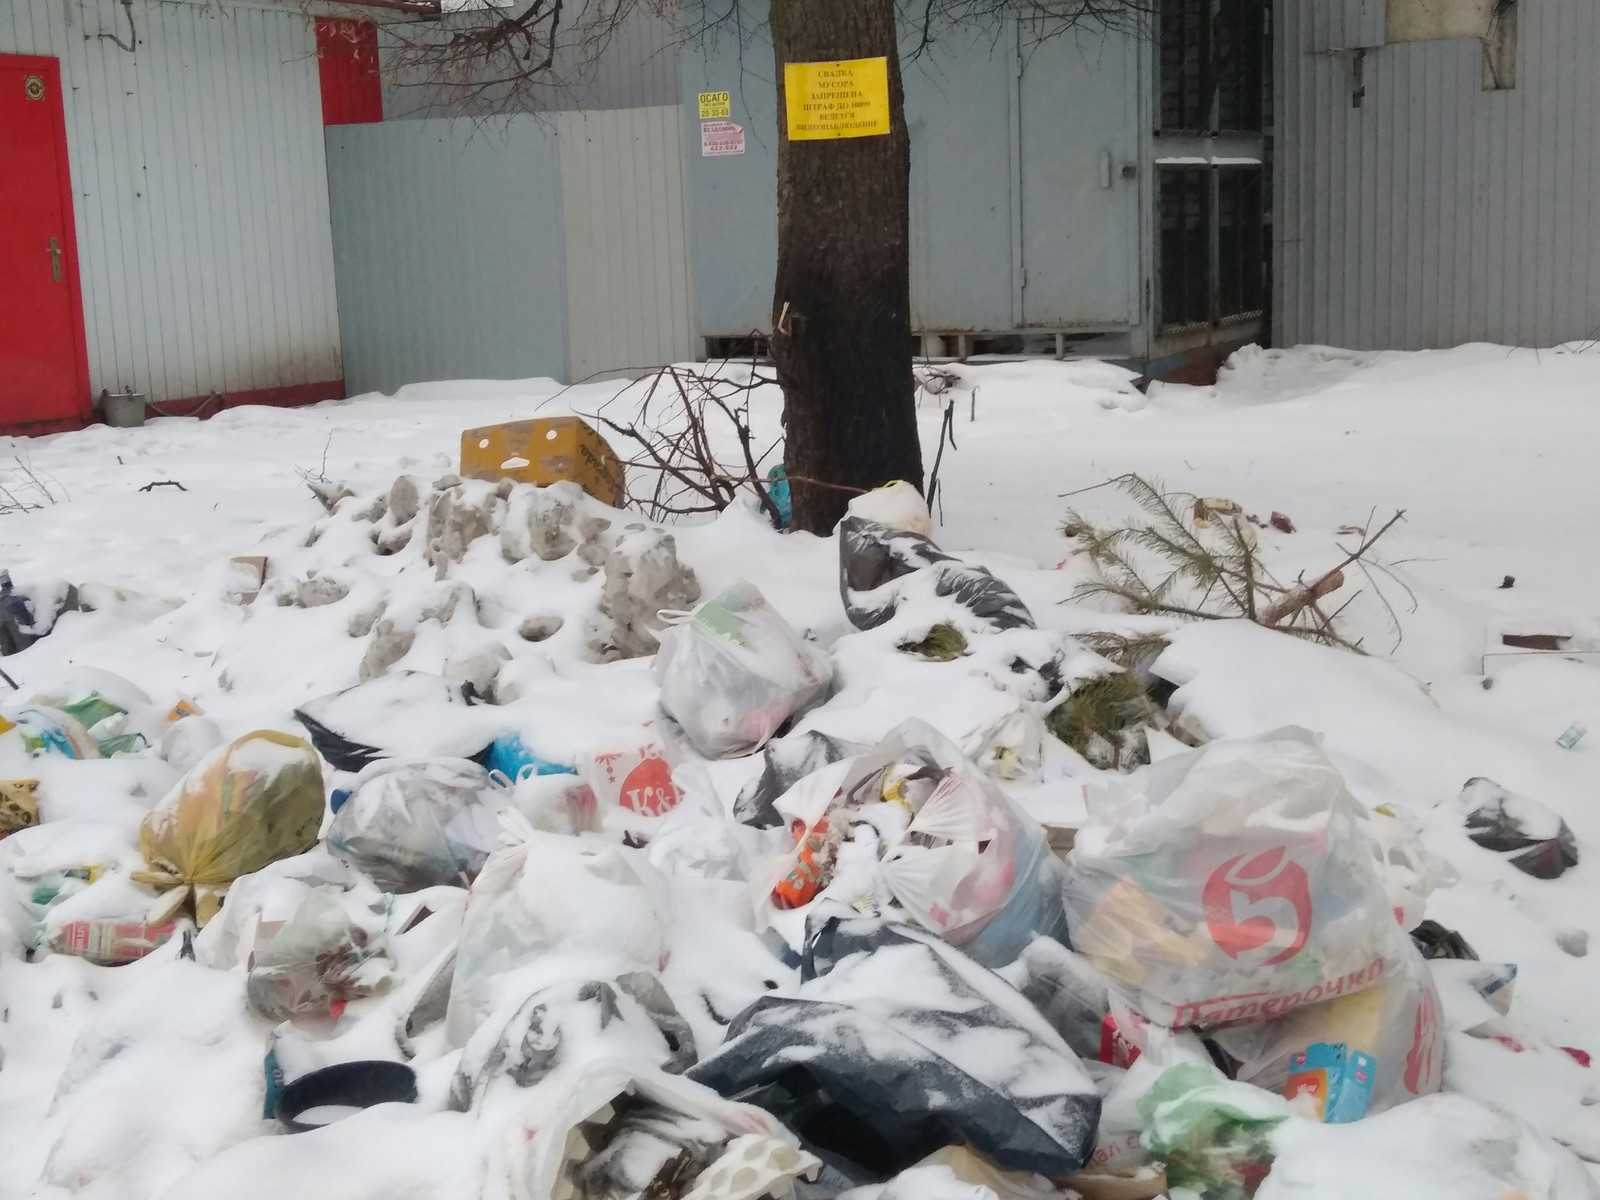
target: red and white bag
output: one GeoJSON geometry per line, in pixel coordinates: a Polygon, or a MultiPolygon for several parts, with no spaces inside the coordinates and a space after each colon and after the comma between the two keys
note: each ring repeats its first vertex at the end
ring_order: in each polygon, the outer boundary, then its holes
{"type": "Polygon", "coordinates": [[[603,812],[615,805],[644,817],[660,817],[676,807],[683,798],[672,777],[672,767],[665,757],[665,749],[661,742],[644,735],[640,742],[623,748],[598,750],[580,760],[579,775],[593,790],[603,812]]]}

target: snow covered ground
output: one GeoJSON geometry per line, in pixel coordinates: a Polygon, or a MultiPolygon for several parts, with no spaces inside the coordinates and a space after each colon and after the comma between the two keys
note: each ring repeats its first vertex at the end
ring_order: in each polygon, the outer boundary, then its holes
{"type": "MultiPolygon", "coordinates": [[[[1253,736],[1292,724],[1316,731],[1360,801],[1410,814],[1461,880],[1428,899],[1427,915],[1464,934],[1485,962],[1518,965],[1514,1002],[1499,1040],[1464,1033],[1481,1018],[1446,990],[1446,1089],[1508,1108],[1589,1163],[1600,1164],[1600,1078],[1581,1060],[1600,1051],[1592,998],[1600,992],[1600,863],[1600,542],[1600,353],[1471,346],[1441,353],[1368,355],[1316,348],[1239,354],[1214,388],[1134,387],[1124,372],[1098,363],[999,363],[955,368],[956,449],[946,451],[935,539],[1006,579],[1047,629],[1169,632],[1159,672],[1180,687],[1172,703],[1214,738],[1253,736]],[[1374,553],[1385,568],[1346,584],[1344,629],[1370,652],[1361,657],[1231,621],[1182,625],[1065,603],[1089,569],[1059,529],[1067,508],[1107,520],[1128,509],[1115,490],[1082,490],[1132,470],[1181,492],[1232,498],[1251,514],[1286,513],[1295,531],[1260,530],[1263,556],[1279,579],[1320,575],[1359,539],[1338,531],[1406,515],[1374,553]],[[1534,880],[1466,839],[1456,798],[1479,775],[1555,810],[1574,831],[1582,861],[1558,880],[1534,880]],[[1561,635],[1565,653],[1508,652],[1504,633],[1561,635]],[[1569,749],[1556,740],[1574,725],[1594,731],[1569,749]]],[[[354,683],[364,645],[345,631],[352,601],[322,609],[231,606],[223,597],[229,556],[265,553],[275,572],[329,566],[338,549],[306,547],[306,532],[324,518],[299,472],[325,474],[362,495],[386,490],[400,473],[428,480],[455,470],[461,429],[510,419],[598,410],[621,385],[443,382],[301,410],[233,409],[207,422],[162,419],[126,432],[103,427],[0,446],[55,489],[57,503],[0,517],[0,561],[22,585],[47,578],[109,585],[130,595],[98,612],[66,614],[53,635],[3,666],[27,694],[82,666],[125,675],[162,705],[186,697],[233,735],[264,726],[291,729],[295,705],[354,683]]],[[[284,1146],[259,1119],[262,1034],[244,1015],[241,975],[167,961],[111,971],[54,955],[26,966],[9,950],[0,964],[0,1198],[71,1193],[112,1200],[221,1195],[478,1196],[467,1117],[442,1113],[401,1125],[372,1120],[359,1146],[316,1133],[284,1146]]],[[[1003,715],[1010,702],[984,680],[952,678],[849,629],[839,603],[834,542],[775,533],[749,511],[675,531],[706,596],[748,577],[794,625],[830,645],[846,637],[840,693],[808,726],[867,742],[918,716],[960,742],[1003,715]]],[[[574,635],[531,650],[515,633],[532,593],[497,592],[490,555],[469,555],[460,574],[504,609],[421,637],[400,666],[436,672],[445,658],[496,640],[527,660],[528,712],[555,751],[575,752],[638,728],[654,707],[654,683],[641,663],[582,664],[574,635]]],[[[80,841],[81,855],[128,860],[139,818],[177,776],[166,764],[137,757],[72,774],[41,772],[43,817],[80,841]]],[[[674,972],[740,1000],[759,992],[763,950],[728,912],[745,892],[675,880],[674,972]]],[[[1298,1132],[1271,1195],[1311,1196],[1346,1144],[1298,1132]]],[[[1041,816],[1076,821],[1088,769],[1062,763],[1024,798],[1041,816]]],[[[1357,1150],[1401,1157],[1432,1128],[1415,1114],[1357,1150]]],[[[755,769],[750,761],[709,766],[707,791],[726,804],[755,769]]],[[[779,397],[768,387],[753,397],[758,428],[776,432],[779,397]]],[[[929,457],[938,438],[938,400],[926,398],[921,421],[929,457]]],[[[423,1073],[424,1102],[449,1082],[443,1058],[423,1073]]],[[[1383,1194],[1418,1196],[1431,1181],[1423,1172],[1383,1194]]],[[[1387,1175],[1368,1162],[1360,1191],[1377,1196],[1387,1175]]],[[[588,599],[581,589],[555,602],[571,620],[588,599]]]]}

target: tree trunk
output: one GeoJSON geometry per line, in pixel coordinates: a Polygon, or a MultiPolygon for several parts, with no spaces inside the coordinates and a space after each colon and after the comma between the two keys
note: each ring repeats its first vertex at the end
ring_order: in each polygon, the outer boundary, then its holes
{"type": "Polygon", "coordinates": [[[772,0],[770,11],[778,91],[778,253],[771,350],[785,397],[785,467],[790,476],[794,527],[821,534],[831,532],[852,496],[896,479],[922,486],[922,459],[916,421],[909,307],[909,142],[896,40],[894,0],[772,0]],[[787,134],[784,64],[879,57],[888,58],[892,121],[889,135],[791,142],[787,134]]]}

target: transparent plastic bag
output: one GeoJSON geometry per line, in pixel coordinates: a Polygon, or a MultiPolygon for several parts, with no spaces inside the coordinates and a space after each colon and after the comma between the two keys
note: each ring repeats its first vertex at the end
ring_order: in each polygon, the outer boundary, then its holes
{"type": "Polygon", "coordinates": [[[851,821],[871,825],[883,848],[878,878],[914,920],[989,967],[1011,962],[1036,935],[1064,938],[1067,927],[1061,902],[1063,866],[1050,852],[1043,828],[1007,798],[949,739],[919,720],[897,726],[875,749],[808,775],[774,805],[796,836],[795,851],[773,859],[752,874],[759,908],[771,923],[775,908],[802,908],[828,887],[838,842],[849,839],[851,821]]]}
{"type": "Polygon", "coordinates": [[[740,582],[697,608],[687,619],[663,631],[655,666],[664,712],[681,726],[693,746],[709,759],[735,757],[758,751],[792,717],[828,690],[834,672],[827,654],[801,637],[749,582],[740,582]]]}
{"type": "Polygon", "coordinates": [[[964,749],[971,760],[993,778],[1004,780],[1032,780],[1038,777],[1042,764],[1046,727],[1042,718],[1032,708],[1020,707],[992,725],[980,730],[969,739],[964,749]]]}
{"type": "Polygon", "coordinates": [[[1089,811],[1070,855],[1066,907],[1074,947],[1127,989],[1138,1012],[1161,1025],[1205,1027],[1275,1019],[1288,1011],[1373,985],[1401,964],[1407,948],[1378,869],[1378,853],[1366,817],[1310,733],[1284,730],[1258,738],[1223,741],[1145,769],[1089,811]]]}
{"type": "Polygon", "coordinates": [[[909,823],[904,838],[883,858],[883,875],[896,899],[923,926],[959,946],[980,962],[993,967],[1012,961],[1036,935],[1063,939],[1067,928],[1061,898],[1064,869],[1050,851],[1044,829],[964,764],[953,768],[909,823]]]}
{"type": "Polygon", "coordinates": [[[391,978],[387,957],[363,929],[356,925],[341,905],[333,888],[315,888],[277,933],[259,945],[251,957],[245,992],[252,1010],[269,1020],[280,1021],[307,1016],[336,1014],[343,1004],[385,990],[391,978]]]}
{"type": "Polygon", "coordinates": [[[509,802],[509,792],[495,787],[486,769],[465,758],[407,762],[383,759],[364,769],[352,785],[350,797],[333,818],[327,837],[330,848],[362,869],[385,891],[406,893],[437,885],[467,886],[493,851],[501,830],[499,814],[509,802]]]}
{"type": "Polygon", "coordinates": [[[1275,1021],[1212,1031],[1209,1038],[1237,1064],[1236,1078],[1282,1095],[1307,1109],[1303,1114],[1332,1124],[1354,1121],[1439,1089],[1442,1079],[1443,1034],[1439,996],[1428,965],[1416,950],[1408,946],[1397,969],[1375,986],[1322,1003],[1302,1007],[1275,1021]]]}

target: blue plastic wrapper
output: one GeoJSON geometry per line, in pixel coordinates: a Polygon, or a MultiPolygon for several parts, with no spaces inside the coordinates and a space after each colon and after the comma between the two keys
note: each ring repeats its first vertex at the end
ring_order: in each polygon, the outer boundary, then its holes
{"type": "Polygon", "coordinates": [[[484,764],[490,772],[500,772],[510,783],[532,776],[564,774],[576,775],[578,770],[573,766],[554,762],[543,758],[529,748],[520,734],[506,733],[498,737],[490,744],[484,764]]]}
{"type": "Polygon", "coordinates": [[[784,465],[780,463],[770,469],[766,477],[768,484],[767,493],[779,513],[779,528],[786,530],[792,527],[792,505],[791,490],[784,465]]]}

